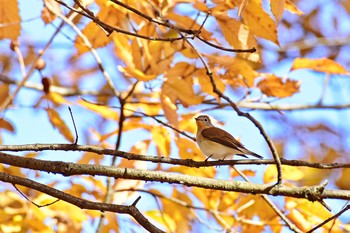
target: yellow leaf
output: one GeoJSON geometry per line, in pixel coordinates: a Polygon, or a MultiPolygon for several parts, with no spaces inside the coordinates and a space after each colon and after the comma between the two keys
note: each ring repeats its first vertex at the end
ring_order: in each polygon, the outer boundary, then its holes
{"type": "Polygon", "coordinates": [[[154,126],[151,130],[152,138],[152,142],[156,144],[158,152],[158,155],[168,157],[170,153],[170,134],[167,129],[163,126],[154,126]]]}
{"type": "Polygon", "coordinates": [[[158,76],[156,75],[147,75],[143,72],[135,68],[127,67],[118,66],[118,70],[128,77],[132,77],[138,79],[140,81],[149,81],[154,79],[158,76]]]}
{"type": "Polygon", "coordinates": [[[280,78],[272,74],[266,74],[264,79],[257,84],[257,86],[261,91],[264,94],[271,97],[275,97],[282,98],[289,97],[298,92],[300,87],[300,82],[293,80],[287,78],[287,79],[283,80],[280,78]]]}
{"type": "Polygon", "coordinates": [[[235,205],[234,208],[237,212],[238,216],[242,218],[252,219],[255,216],[259,216],[262,221],[266,221],[271,219],[276,216],[276,212],[270,207],[264,199],[257,195],[246,195],[241,197],[240,197],[238,201],[235,205]]]}
{"type": "Polygon", "coordinates": [[[350,190],[350,184],[349,180],[350,174],[350,168],[344,168],[341,173],[341,176],[336,180],[335,184],[341,189],[343,189],[350,190]]]}
{"type": "Polygon", "coordinates": [[[189,139],[185,138],[179,138],[175,140],[179,150],[179,155],[181,159],[189,159],[201,161],[204,161],[206,158],[200,150],[196,143],[189,139]]]}
{"type": "MultiPolygon", "coordinates": [[[[136,41],[131,44],[134,46],[130,46],[128,36],[120,33],[114,33],[112,36],[116,48],[115,51],[116,55],[122,60],[127,67],[134,67],[136,63],[136,61],[134,65],[134,55],[139,58],[141,57],[134,52],[133,53],[132,55],[132,51],[136,49],[135,46],[139,50],[140,50],[139,45],[136,41]]],[[[137,64],[136,68],[141,68],[141,66],[137,64]]]]}
{"type": "MultiPolygon", "coordinates": [[[[173,166],[166,171],[170,172],[174,172],[182,174],[186,174],[188,175],[201,177],[214,178],[214,177],[216,173],[216,169],[213,167],[209,167],[193,168],[189,169],[188,167],[178,166],[173,166]]],[[[201,160],[204,161],[204,160],[205,159],[201,160]]]]}
{"type": "Polygon", "coordinates": [[[248,26],[250,31],[255,34],[255,35],[271,41],[278,45],[279,44],[277,36],[277,31],[275,22],[272,20],[268,13],[264,11],[261,0],[250,0],[246,8],[242,13],[242,17],[244,24],[248,26]]]}
{"type": "Polygon", "coordinates": [[[54,103],[58,105],[64,104],[68,104],[69,102],[59,94],[58,93],[50,92],[44,96],[46,98],[54,103]]]}
{"type": "Polygon", "coordinates": [[[4,0],[0,0],[0,26],[1,24],[0,31],[0,40],[5,38],[9,39],[16,40],[20,34],[21,26],[21,20],[19,12],[18,4],[18,0],[10,0],[12,1],[4,0]]]}
{"type": "Polygon", "coordinates": [[[169,230],[169,232],[175,232],[176,227],[177,223],[176,222],[170,214],[170,216],[162,211],[158,210],[151,210],[145,212],[145,215],[154,220],[160,224],[167,227],[169,230]]]}
{"type": "Polygon", "coordinates": [[[274,0],[270,1],[270,3],[271,11],[275,18],[278,23],[282,17],[284,10],[285,0],[274,0]]]}
{"type": "Polygon", "coordinates": [[[48,114],[49,119],[54,128],[57,128],[62,135],[69,141],[73,143],[74,142],[74,138],[71,132],[65,123],[60,116],[55,110],[48,108],[46,108],[46,110],[48,114]]]}
{"type": "Polygon", "coordinates": [[[299,69],[310,69],[316,71],[323,72],[331,74],[348,75],[350,75],[350,74],[343,66],[336,62],[330,59],[326,58],[315,59],[303,58],[296,58],[293,63],[291,70],[291,71],[299,69]]]}
{"type": "MultiPolygon", "coordinates": [[[[286,216],[303,231],[309,230],[314,226],[333,216],[333,214],[326,209],[323,205],[318,202],[313,202],[303,199],[297,199],[289,197],[285,197],[286,202],[285,203],[285,208],[289,210],[294,210],[286,216]]],[[[326,230],[324,231],[328,233],[331,228],[332,230],[331,232],[339,233],[344,231],[340,228],[341,222],[337,219],[334,221],[330,221],[321,227],[326,230]]]]}
{"type": "MultiPolygon", "coordinates": [[[[179,205],[175,203],[167,198],[163,198],[165,199],[161,199],[161,201],[163,209],[163,213],[168,214],[166,215],[172,216],[172,218],[176,223],[175,228],[173,232],[189,232],[190,228],[190,222],[194,217],[194,213],[188,211],[188,207],[183,205],[179,205]]],[[[192,200],[188,197],[188,193],[184,192],[179,192],[175,187],[171,196],[172,198],[188,205],[192,205],[192,200]]]]}
{"type": "MultiPolygon", "coordinates": [[[[283,179],[286,180],[293,181],[297,181],[301,180],[305,177],[305,173],[304,172],[301,168],[289,166],[282,165],[282,171],[283,179]]],[[[264,183],[268,183],[275,182],[277,177],[277,173],[276,166],[274,165],[268,165],[266,169],[264,175],[264,183]]]]}
{"type": "Polygon", "coordinates": [[[79,99],[77,102],[77,103],[86,108],[107,119],[116,120],[118,120],[119,116],[118,116],[117,112],[106,106],[102,106],[93,104],[83,100],[79,99]]]}

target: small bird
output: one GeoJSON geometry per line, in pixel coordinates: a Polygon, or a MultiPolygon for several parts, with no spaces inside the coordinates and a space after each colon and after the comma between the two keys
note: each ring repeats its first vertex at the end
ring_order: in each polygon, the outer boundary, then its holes
{"type": "Polygon", "coordinates": [[[236,140],[232,135],[225,131],[212,125],[209,117],[205,115],[201,115],[196,118],[197,130],[196,139],[199,146],[202,152],[207,156],[207,160],[210,158],[221,160],[223,160],[227,157],[235,155],[244,156],[242,157],[249,158],[245,155],[251,155],[257,158],[262,159],[263,157],[245,148],[243,144],[236,140]]]}

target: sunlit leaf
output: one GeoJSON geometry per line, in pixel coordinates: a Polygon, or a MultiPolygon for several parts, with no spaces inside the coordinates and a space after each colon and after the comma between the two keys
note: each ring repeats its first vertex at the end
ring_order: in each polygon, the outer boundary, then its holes
{"type": "Polygon", "coordinates": [[[343,189],[350,190],[350,184],[349,180],[350,174],[350,168],[344,168],[341,172],[341,176],[336,180],[335,184],[341,189],[343,189]]]}
{"type": "MultiPolygon", "coordinates": [[[[293,181],[297,181],[301,180],[305,177],[305,173],[304,172],[301,168],[297,167],[288,166],[282,165],[282,171],[283,179],[286,180],[293,181]]],[[[277,170],[275,165],[268,165],[266,169],[264,175],[264,183],[268,183],[275,182],[277,178],[277,170]]]]}
{"type": "Polygon", "coordinates": [[[168,228],[169,230],[169,232],[174,232],[176,228],[176,222],[173,218],[173,217],[169,215],[164,213],[163,211],[157,210],[150,210],[145,212],[145,215],[151,219],[168,228]]]}
{"type": "Polygon", "coordinates": [[[204,161],[206,158],[200,150],[196,143],[189,139],[185,138],[178,138],[176,141],[179,151],[179,155],[181,159],[189,159],[201,161],[204,161]]]}
{"type": "Polygon", "coordinates": [[[336,62],[330,59],[326,58],[315,59],[303,58],[296,58],[293,63],[291,70],[291,71],[299,69],[310,69],[316,71],[323,72],[331,74],[348,75],[350,75],[350,74],[343,66],[336,62]]]}
{"type": "Polygon", "coordinates": [[[135,78],[140,81],[149,81],[154,79],[158,76],[156,75],[147,75],[143,72],[135,68],[127,67],[118,66],[118,70],[128,77],[132,77],[135,78]]]}
{"type": "Polygon", "coordinates": [[[106,106],[96,105],[80,99],[76,102],[85,108],[90,110],[103,117],[107,119],[116,120],[119,118],[118,113],[110,108],[106,106]]]}

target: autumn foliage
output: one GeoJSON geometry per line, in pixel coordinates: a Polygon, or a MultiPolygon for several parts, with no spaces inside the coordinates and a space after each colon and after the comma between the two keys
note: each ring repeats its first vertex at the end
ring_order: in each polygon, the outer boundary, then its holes
{"type": "Polygon", "coordinates": [[[336,10],[328,12],[321,1],[311,1],[310,6],[298,0],[214,0],[210,1],[104,0],[46,0],[40,1],[0,0],[1,73],[0,78],[0,181],[0,232],[285,232],[289,230],[296,232],[350,232],[349,220],[343,215],[349,209],[350,183],[348,112],[349,58],[349,30],[345,31],[342,21],[349,20],[350,4],[346,1],[327,2],[336,10]],[[211,115],[214,124],[230,132],[252,150],[264,155],[263,161],[249,160],[207,161],[195,142],[196,126],[193,118],[202,113],[211,115]]]}

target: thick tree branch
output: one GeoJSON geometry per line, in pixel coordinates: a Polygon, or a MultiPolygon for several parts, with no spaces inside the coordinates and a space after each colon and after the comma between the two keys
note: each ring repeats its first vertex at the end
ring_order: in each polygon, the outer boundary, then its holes
{"type": "MultiPolygon", "coordinates": [[[[90,152],[102,155],[106,155],[115,156],[131,160],[147,161],[148,162],[170,164],[175,165],[179,165],[189,167],[193,167],[197,168],[202,167],[220,166],[227,165],[264,165],[275,164],[275,161],[270,159],[256,160],[257,159],[251,160],[235,160],[213,161],[195,161],[191,159],[185,159],[167,158],[149,155],[143,155],[127,152],[110,149],[94,146],[90,146],[70,144],[25,144],[23,145],[0,145],[0,151],[11,151],[15,152],[32,151],[69,151],[90,152]]],[[[320,169],[329,169],[350,168],[350,163],[319,163],[307,161],[295,160],[288,160],[281,158],[281,162],[283,165],[303,167],[308,167],[320,169]]]]}
{"type": "Polygon", "coordinates": [[[72,204],[82,209],[86,209],[104,211],[108,211],[123,214],[128,214],[132,216],[138,223],[150,232],[156,232],[161,233],[165,232],[159,229],[151,223],[149,221],[136,207],[135,205],[131,205],[127,206],[123,205],[109,204],[98,202],[94,202],[85,200],[66,193],[45,185],[32,180],[0,172],[0,180],[4,182],[10,183],[16,185],[21,185],[26,187],[31,188],[62,200],[72,204]]]}
{"type": "Polygon", "coordinates": [[[322,186],[298,187],[291,187],[283,185],[275,186],[272,189],[270,185],[260,184],[249,184],[248,182],[238,181],[220,180],[208,178],[179,174],[165,172],[126,168],[121,168],[113,166],[108,166],[84,164],[77,164],[68,162],[54,161],[48,161],[31,158],[22,157],[1,153],[0,156],[0,163],[25,168],[59,174],[66,176],[81,175],[103,176],[126,179],[140,180],[156,182],[166,182],[172,184],[179,184],[187,186],[193,186],[208,189],[246,193],[253,194],[265,194],[277,196],[288,196],[298,198],[304,198],[313,201],[318,201],[326,198],[335,199],[350,200],[350,191],[344,190],[334,190],[326,189],[322,186]]]}

